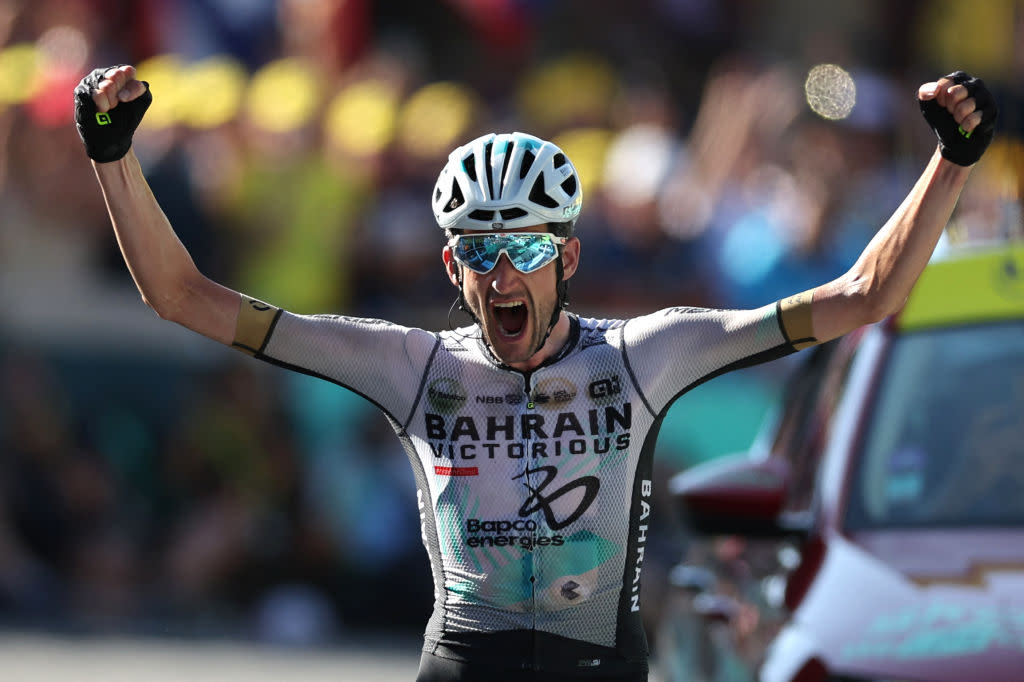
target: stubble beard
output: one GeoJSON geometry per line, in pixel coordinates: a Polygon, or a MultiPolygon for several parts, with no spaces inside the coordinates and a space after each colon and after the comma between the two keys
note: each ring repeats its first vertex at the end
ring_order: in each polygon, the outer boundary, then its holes
{"type": "Polygon", "coordinates": [[[542,348],[547,336],[555,304],[551,303],[542,309],[528,292],[526,295],[527,301],[529,333],[529,342],[517,341],[512,342],[513,346],[503,337],[499,324],[492,314],[489,304],[470,304],[471,311],[478,321],[485,342],[493,355],[504,364],[511,365],[528,361],[532,357],[542,348]],[[480,310],[481,305],[487,310],[480,310]]]}

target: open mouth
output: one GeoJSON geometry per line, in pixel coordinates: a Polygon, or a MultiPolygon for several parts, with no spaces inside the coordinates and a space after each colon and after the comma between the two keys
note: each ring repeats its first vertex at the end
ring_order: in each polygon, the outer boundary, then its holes
{"type": "Polygon", "coordinates": [[[499,329],[504,336],[509,337],[515,337],[522,333],[526,325],[528,313],[525,303],[518,302],[506,302],[493,304],[493,314],[498,323],[499,329]]]}

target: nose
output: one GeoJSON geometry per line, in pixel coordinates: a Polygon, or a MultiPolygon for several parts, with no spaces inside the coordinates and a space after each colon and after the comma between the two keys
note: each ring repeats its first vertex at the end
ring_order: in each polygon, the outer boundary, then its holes
{"type": "Polygon", "coordinates": [[[512,263],[507,254],[502,253],[499,258],[494,268],[491,272],[492,280],[492,288],[499,293],[505,293],[510,291],[521,275],[512,263]]]}

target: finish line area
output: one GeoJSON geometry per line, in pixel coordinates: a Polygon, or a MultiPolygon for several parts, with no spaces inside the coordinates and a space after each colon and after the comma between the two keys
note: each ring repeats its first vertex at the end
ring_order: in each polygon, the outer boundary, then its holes
{"type": "MultiPolygon", "coordinates": [[[[0,680],[23,682],[117,682],[218,682],[241,679],[251,682],[278,682],[283,679],[298,679],[304,682],[336,682],[340,680],[359,680],[363,682],[410,682],[415,678],[419,662],[421,639],[406,636],[348,640],[333,646],[317,648],[293,648],[236,641],[112,636],[65,636],[31,633],[2,633],[0,637],[0,680]]],[[[662,682],[653,659],[649,682],[662,682]]]]}
{"type": "Polygon", "coordinates": [[[84,636],[80,637],[6,633],[0,636],[0,679],[22,682],[136,682],[141,679],[150,682],[208,682],[241,679],[251,682],[277,682],[283,679],[300,679],[304,682],[324,682],[350,679],[371,682],[408,682],[416,677],[421,641],[407,638],[390,642],[383,638],[371,641],[349,641],[334,646],[314,649],[278,647],[254,643],[196,640],[84,636]]]}

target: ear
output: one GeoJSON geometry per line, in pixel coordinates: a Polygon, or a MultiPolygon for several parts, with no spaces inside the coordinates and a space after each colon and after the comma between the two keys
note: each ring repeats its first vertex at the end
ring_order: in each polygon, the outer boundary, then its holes
{"type": "Polygon", "coordinates": [[[451,282],[456,288],[460,287],[458,272],[458,265],[453,257],[451,247],[446,245],[442,251],[442,257],[448,277],[451,282]]]}
{"type": "Polygon", "coordinates": [[[568,280],[577,270],[579,263],[581,247],[581,241],[576,237],[571,237],[562,248],[562,258],[563,280],[568,280]]]}

